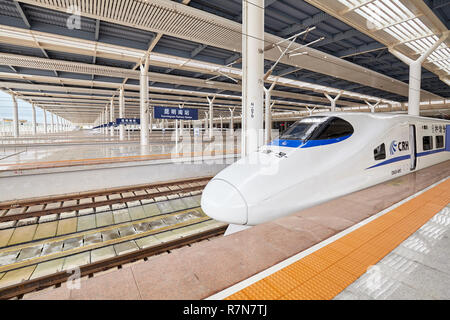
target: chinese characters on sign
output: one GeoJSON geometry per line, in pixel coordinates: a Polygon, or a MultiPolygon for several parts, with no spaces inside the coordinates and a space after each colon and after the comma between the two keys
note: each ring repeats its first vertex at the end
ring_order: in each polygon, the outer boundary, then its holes
{"type": "Polygon", "coordinates": [[[167,107],[156,107],[155,105],[154,110],[154,118],[159,119],[168,119],[191,120],[198,120],[198,111],[197,109],[189,108],[167,107]]]}

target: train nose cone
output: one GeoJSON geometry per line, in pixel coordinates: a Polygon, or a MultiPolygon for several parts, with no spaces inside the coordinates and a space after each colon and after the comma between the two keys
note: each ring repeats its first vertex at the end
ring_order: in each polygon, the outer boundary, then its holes
{"type": "Polygon", "coordinates": [[[238,190],[238,189],[226,181],[218,179],[214,179],[209,182],[203,191],[201,199],[201,206],[203,211],[210,217],[216,220],[234,224],[246,224],[248,218],[246,202],[238,190]]]}

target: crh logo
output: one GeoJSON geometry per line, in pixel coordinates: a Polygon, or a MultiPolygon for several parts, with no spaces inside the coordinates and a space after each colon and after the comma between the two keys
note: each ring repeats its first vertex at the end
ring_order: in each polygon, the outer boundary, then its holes
{"type": "Polygon", "coordinates": [[[400,152],[409,150],[409,142],[407,141],[402,141],[397,143],[397,141],[395,140],[391,142],[390,149],[390,154],[393,155],[394,155],[397,150],[400,152]]]}
{"type": "Polygon", "coordinates": [[[396,152],[397,148],[397,145],[396,140],[395,140],[391,142],[390,147],[390,154],[392,155],[396,152]]]}

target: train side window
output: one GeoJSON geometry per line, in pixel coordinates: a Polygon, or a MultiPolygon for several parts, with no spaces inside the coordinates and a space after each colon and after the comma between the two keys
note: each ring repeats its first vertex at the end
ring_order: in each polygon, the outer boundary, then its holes
{"type": "Polygon", "coordinates": [[[374,149],[374,159],[377,160],[382,160],[386,158],[385,145],[384,143],[374,149]]]}
{"type": "Polygon", "coordinates": [[[437,136],[436,137],[436,147],[437,149],[445,147],[444,146],[444,137],[441,135],[437,136]]]}
{"type": "Polygon", "coordinates": [[[311,139],[320,140],[333,139],[351,135],[354,131],[353,126],[348,122],[340,118],[333,118],[320,133],[317,137],[311,139]]]}
{"type": "Polygon", "coordinates": [[[424,151],[433,149],[433,143],[432,136],[424,136],[423,139],[423,149],[424,151]]]}

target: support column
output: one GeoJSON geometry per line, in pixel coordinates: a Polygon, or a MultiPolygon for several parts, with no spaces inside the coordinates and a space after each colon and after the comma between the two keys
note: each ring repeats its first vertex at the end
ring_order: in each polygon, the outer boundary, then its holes
{"type": "Polygon", "coordinates": [[[242,68],[243,72],[242,83],[242,108],[243,112],[242,131],[242,142],[241,151],[243,157],[254,151],[263,143],[262,131],[263,127],[263,94],[264,52],[264,0],[254,0],[250,2],[248,1],[242,1],[242,17],[243,21],[242,28],[242,68]]]}
{"type": "Polygon", "coordinates": [[[313,115],[313,111],[317,108],[315,106],[313,109],[309,109],[308,107],[305,108],[308,110],[309,116],[312,116],[313,115]]]}
{"type": "Polygon", "coordinates": [[[264,140],[265,144],[266,144],[270,143],[272,139],[271,135],[272,123],[272,108],[273,104],[271,104],[271,92],[275,86],[276,82],[273,82],[271,86],[267,90],[264,86],[263,88],[265,93],[265,123],[264,140]]]}
{"type": "Polygon", "coordinates": [[[420,104],[421,82],[421,69],[423,63],[427,58],[442,42],[446,40],[449,34],[450,34],[448,30],[443,33],[439,40],[434,43],[431,47],[416,60],[413,60],[410,58],[390,47],[388,51],[394,55],[410,67],[409,74],[409,86],[408,109],[408,114],[411,115],[419,116],[420,112],[420,104]]]}
{"type": "Polygon", "coordinates": [[[220,118],[220,131],[223,132],[223,119],[221,115],[220,118]]]}
{"type": "MultiPolygon", "coordinates": [[[[110,104],[110,122],[112,122],[114,124],[115,119],[114,114],[115,116],[114,107],[114,101],[115,100],[111,99],[110,104]]],[[[114,137],[114,132],[115,128],[113,124],[110,128],[110,136],[114,137]]]]}
{"type": "Polygon", "coordinates": [[[56,132],[60,132],[61,131],[60,128],[60,117],[56,115],[56,132]]]}
{"type": "Polygon", "coordinates": [[[229,127],[230,131],[230,134],[233,135],[234,133],[234,114],[235,106],[233,109],[229,108],[230,114],[230,125],[229,123],[230,129],[229,127]]]}
{"type": "Polygon", "coordinates": [[[13,101],[13,135],[14,137],[18,137],[19,135],[19,122],[18,109],[18,105],[16,97],[13,93],[11,96],[13,101]]]}
{"type": "Polygon", "coordinates": [[[44,117],[44,133],[46,134],[48,133],[47,118],[47,113],[45,109],[42,109],[44,114],[43,113],[44,117]]]}
{"type": "Polygon", "coordinates": [[[150,111],[149,109],[149,130],[150,134],[152,132],[153,120],[153,112],[152,107],[149,107],[150,111]]]}
{"type": "Polygon", "coordinates": [[[324,93],[324,94],[328,99],[331,103],[331,112],[335,112],[336,107],[336,103],[342,94],[343,91],[340,91],[338,95],[334,98],[331,97],[328,93],[324,93]]]}
{"type": "Polygon", "coordinates": [[[215,98],[215,96],[214,95],[212,99],[211,100],[208,96],[207,98],[209,105],[209,139],[212,139],[213,133],[213,106],[215,98]]]}
{"type": "Polygon", "coordinates": [[[375,112],[375,108],[380,104],[381,100],[379,101],[374,105],[371,104],[371,103],[366,100],[365,101],[365,102],[369,107],[371,111],[371,113],[374,113],[375,112]]]}
{"type": "Polygon", "coordinates": [[[51,132],[53,133],[55,132],[54,119],[54,115],[55,114],[51,113],[51,132]]]}
{"type": "Polygon", "coordinates": [[[34,104],[32,104],[32,123],[33,131],[33,135],[36,135],[37,133],[36,116],[36,108],[34,104]]]}
{"type": "Polygon", "coordinates": [[[149,142],[148,104],[148,85],[149,77],[148,79],[149,59],[148,54],[145,59],[145,64],[140,64],[140,144],[146,146],[149,142]]]}
{"type": "Polygon", "coordinates": [[[109,122],[109,118],[108,107],[105,107],[105,112],[104,110],[105,116],[105,127],[104,134],[106,135],[108,133],[108,129],[107,125],[109,122]]]}
{"type": "Polygon", "coordinates": [[[208,112],[205,112],[205,126],[204,124],[205,133],[205,135],[208,130],[208,112]]]}

